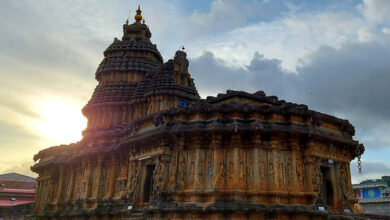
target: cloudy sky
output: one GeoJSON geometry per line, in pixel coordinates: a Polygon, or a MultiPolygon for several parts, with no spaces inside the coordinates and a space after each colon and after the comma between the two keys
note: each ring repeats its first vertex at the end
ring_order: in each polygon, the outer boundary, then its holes
{"type": "MultiPolygon", "coordinates": [[[[196,1],[168,0],[143,0],[141,4],[143,15],[153,34],[152,41],[156,43],[165,60],[171,58],[180,46],[184,45],[190,59],[190,70],[201,96],[215,95],[228,89],[254,91],[263,90],[269,95],[277,95],[281,99],[306,104],[312,109],[347,119],[356,127],[356,139],[366,144],[366,151],[363,157],[363,175],[357,174],[356,160],[350,165],[354,184],[366,178],[378,178],[382,175],[390,175],[390,84],[390,1],[385,0],[342,1],[334,0],[315,1],[307,0],[284,1],[280,0],[207,0],[196,1]]],[[[80,111],[89,99],[96,84],[94,73],[103,56],[102,52],[114,39],[122,37],[122,25],[130,13],[131,19],[140,0],[105,1],[91,0],[66,0],[62,1],[42,0],[2,0],[0,7],[0,173],[15,171],[28,174],[33,155],[40,150],[53,145],[68,143],[79,140],[87,122],[80,111]]]]}

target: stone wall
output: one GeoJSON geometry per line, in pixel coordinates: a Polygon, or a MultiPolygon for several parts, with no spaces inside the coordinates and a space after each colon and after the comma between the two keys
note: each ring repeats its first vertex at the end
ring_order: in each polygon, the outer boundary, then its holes
{"type": "Polygon", "coordinates": [[[390,202],[386,202],[380,203],[382,202],[378,202],[376,203],[365,203],[361,204],[362,208],[364,213],[370,214],[381,215],[385,215],[390,216],[390,202]]]}

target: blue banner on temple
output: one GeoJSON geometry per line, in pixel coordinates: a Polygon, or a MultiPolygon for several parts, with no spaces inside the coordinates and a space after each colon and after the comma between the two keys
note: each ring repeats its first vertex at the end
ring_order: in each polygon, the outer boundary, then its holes
{"type": "Polygon", "coordinates": [[[369,189],[363,189],[363,198],[377,198],[381,196],[381,192],[379,188],[371,188],[369,189]]]}

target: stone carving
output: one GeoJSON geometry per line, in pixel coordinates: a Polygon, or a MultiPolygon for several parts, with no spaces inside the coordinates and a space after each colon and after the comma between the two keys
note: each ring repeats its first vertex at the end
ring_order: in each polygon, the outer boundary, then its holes
{"type": "Polygon", "coordinates": [[[311,177],[312,183],[312,185],[315,193],[316,192],[318,194],[320,193],[322,186],[323,179],[320,169],[319,165],[318,158],[313,158],[311,159],[312,173],[311,177]]]}
{"type": "Polygon", "coordinates": [[[205,173],[205,188],[212,188],[213,179],[214,173],[213,154],[214,153],[210,150],[206,150],[206,156],[205,173]]]}
{"type": "Polygon", "coordinates": [[[244,163],[245,162],[240,162],[239,165],[239,171],[238,175],[239,183],[240,187],[242,187],[246,185],[246,167],[244,163]]]}
{"type": "Polygon", "coordinates": [[[259,154],[259,172],[260,182],[264,182],[266,178],[266,163],[265,163],[263,154],[259,154]]]}
{"type": "Polygon", "coordinates": [[[186,170],[187,170],[185,157],[184,157],[183,153],[181,153],[180,160],[180,181],[179,179],[180,183],[180,187],[184,188],[186,185],[186,175],[187,177],[186,172],[187,174],[186,170]]]}
{"type": "Polygon", "coordinates": [[[293,181],[293,169],[291,159],[292,158],[288,157],[287,162],[287,173],[286,171],[287,179],[287,185],[290,186],[292,185],[293,181]]]}
{"type": "Polygon", "coordinates": [[[98,188],[98,198],[100,198],[104,196],[105,191],[104,191],[106,183],[106,172],[107,174],[106,167],[104,166],[102,166],[101,174],[99,179],[98,188]]]}
{"type": "Polygon", "coordinates": [[[199,155],[199,159],[197,173],[195,176],[195,181],[197,185],[202,185],[202,184],[204,181],[204,155],[202,154],[199,155]]]}
{"type": "Polygon", "coordinates": [[[177,174],[178,155],[178,152],[174,155],[173,160],[171,164],[170,175],[169,180],[169,184],[171,188],[175,188],[176,184],[177,174]]]}
{"type": "Polygon", "coordinates": [[[358,143],[352,137],[354,132],[353,127],[348,121],[310,110],[306,106],[280,100],[274,96],[268,96],[262,91],[251,93],[229,90],[223,94],[201,100],[188,71],[188,61],[184,51],[179,51],[175,59],[164,63],[160,53],[150,39],[151,35],[148,25],[139,22],[142,10],[138,9],[136,22],[132,24],[127,23],[123,25],[124,32],[121,40],[116,40],[104,51],[104,58],[96,72],[97,86],[90,100],[82,110],[88,121],[88,126],[83,133],[83,139],[76,143],[52,147],[39,152],[34,158],[37,163],[31,169],[39,174],[34,217],[45,219],[60,216],[64,219],[88,218],[115,219],[125,218],[130,205],[146,214],[145,219],[192,219],[196,218],[203,219],[309,219],[313,217],[326,219],[345,218],[342,205],[337,199],[341,199],[352,205],[354,201],[348,197],[352,193],[348,163],[363,152],[364,147],[355,152],[358,143]],[[332,177],[335,197],[325,212],[318,215],[311,210],[321,190],[322,179],[320,163],[314,158],[335,158],[335,164],[345,162],[332,177]],[[121,192],[127,180],[127,201],[121,192]],[[59,172],[60,166],[70,167],[68,172],[59,172]],[[103,162],[102,168],[94,162],[97,157],[103,162]],[[92,181],[87,180],[93,171],[97,172],[92,181]],[[67,194],[63,200],[60,195],[62,188],[67,194]],[[153,163],[157,162],[154,172],[150,174],[153,163]],[[160,161],[156,161],[157,154],[164,158],[160,161]],[[130,160],[127,169],[123,162],[130,160]],[[93,181],[92,193],[88,184],[93,181]],[[85,165],[89,159],[92,163],[85,165]]]}
{"type": "Polygon", "coordinates": [[[193,185],[194,184],[195,170],[195,162],[193,161],[191,161],[188,175],[188,179],[187,183],[190,185],[193,185]]]}
{"type": "Polygon", "coordinates": [[[212,161],[208,161],[207,169],[209,182],[212,182],[213,176],[213,163],[212,161]]]}
{"type": "Polygon", "coordinates": [[[229,181],[232,181],[234,178],[234,164],[231,160],[229,163],[228,173],[228,177],[229,181]]]}
{"type": "Polygon", "coordinates": [[[153,193],[156,194],[161,191],[162,188],[163,190],[164,182],[164,164],[162,162],[158,161],[156,165],[156,167],[154,173],[154,180],[153,193]]]}
{"type": "Polygon", "coordinates": [[[272,162],[269,162],[268,166],[268,170],[269,180],[270,184],[274,184],[275,179],[274,178],[274,174],[275,170],[274,172],[274,167],[272,162]]]}
{"type": "Polygon", "coordinates": [[[218,172],[216,176],[215,180],[216,181],[212,184],[217,187],[218,186],[222,184],[225,180],[226,172],[226,166],[223,161],[219,162],[219,164],[217,172],[218,172]]]}
{"type": "Polygon", "coordinates": [[[246,177],[247,173],[246,166],[246,156],[244,150],[240,149],[238,149],[238,162],[236,170],[238,178],[239,186],[242,187],[246,186],[246,177]]]}
{"type": "Polygon", "coordinates": [[[247,183],[250,188],[252,188],[254,180],[254,175],[255,171],[254,162],[253,164],[254,158],[252,157],[254,157],[253,153],[249,154],[248,153],[247,164],[246,168],[247,170],[247,179],[248,183],[247,183]]]}
{"type": "Polygon", "coordinates": [[[134,197],[134,194],[137,188],[137,181],[139,173],[139,162],[137,161],[132,161],[131,163],[130,180],[129,193],[131,197],[134,197]]]}
{"type": "Polygon", "coordinates": [[[304,180],[304,176],[303,163],[299,160],[298,159],[296,166],[296,173],[299,185],[303,185],[304,180]]]}
{"type": "Polygon", "coordinates": [[[338,169],[340,178],[339,179],[339,184],[342,196],[344,208],[349,208],[349,203],[350,199],[348,187],[347,167],[345,163],[341,163],[341,164],[338,169]]]}
{"type": "Polygon", "coordinates": [[[280,158],[280,156],[277,161],[278,169],[278,181],[279,187],[283,187],[284,185],[284,166],[283,162],[280,158]]]}

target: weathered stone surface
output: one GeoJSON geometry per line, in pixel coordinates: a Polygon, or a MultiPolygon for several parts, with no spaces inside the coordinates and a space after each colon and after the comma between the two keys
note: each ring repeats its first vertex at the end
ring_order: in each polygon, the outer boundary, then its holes
{"type": "Polygon", "coordinates": [[[360,219],[359,215],[343,213],[346,208],[352,210],[357,200],[353,198],[349,165],[350,161],[357,157],[356,149],[363,153],[364,147],[352,138],[355,128],[347,121],[311,110],[306,106],[280,100],[275,96],[268,96],[262,91],[251,93],[229,90],[214,97],[200,98],[188,70],[188,61],[184,51],[177,51],[174,58],[164,63],[155,45],[150,42],[151,34],[147,25],[141,24],[140,11],[134,24],[125,24],[122,41],[116,39],[104,53],[105,57],[95,75],[99,83],[83,112],[89,121],[82,140],[74,144],[57,146],[40,151],[33,159],[38,162],[31,169],[39,174],[35,211],[38,218],[103,219],[139,218],[156,219],[360,219]],[[324,207],[326,212],[320,211],[318,207],[324,207]]]}

